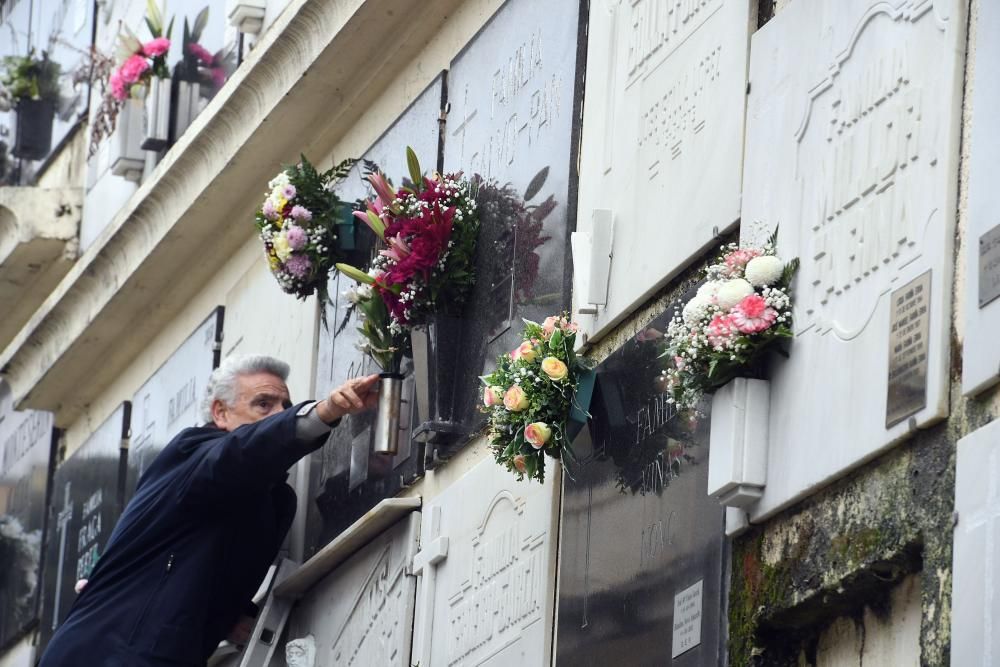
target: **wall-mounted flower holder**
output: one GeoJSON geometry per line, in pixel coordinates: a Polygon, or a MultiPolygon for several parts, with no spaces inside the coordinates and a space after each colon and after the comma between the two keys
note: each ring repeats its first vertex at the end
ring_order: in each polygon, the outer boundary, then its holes
{"type": "Polygon", "coordinates": [[[744,508],[756,502],[762,495],[766,480],[770,385],[766,380],[735,378],[715,392],[712,402],[708,481],[708,494],[718,498],[722,505],[744,508]]]}
{"type": "Polygon", "coordinates": [[[178,80],[176,84],[176,93],[174,97],[176,104],[173,122],[173,131],[171,137],[171,143],[176,142],[183,134],[201,111],[200,83],[178,80]]]}
{"type": "Polygon", "coordinates": [[[144,134],[141,146],[146,151],[160,151],[165,149],[169,142],[170,118],[170,93],[172,83],[170,79],[152,77],[147,87],[144,103],[144,134]]]}
{"type": "Polygon", "coordinates": [[[567,421],[567,434],[571,442],[587,424],[589,417],[589,410],[592,399],[597,376],[595,370],[589,369],[579,373],[577,387],[571,402],[570,412],[567,421]]]}
{"type": "Polygon", "coordinates": [[[467,433],[467,428],[454,420],[454,402],[458,360],[455,353],[461,349],[462,319],[440,315],[433,317],[426,323],[412,328],[411,335],[418,411],[421,422],[413,431],[413,439],[419,442],[441,445],[450,444],[467,433]]]}
{"type": "Polygon", "coordinates": [[[23,98],[18,100],[16,110],[16,135],[15,144],[12,154],[17,157],[29,160],[39,160],[44,158],[50,153],[55,110],[55,105],[52,101],[44,100],[36,100],[23,98]]]}
{"type": "Polygon", "coordinates": [[[123,177],[130,181],[137,182],[141,180],[145,163],[145,154],[141,147],[143,132],[143,116],[144,112],[142,100],[129,98],[124,103],[118,115],[115,129],[109,138],[109,162],[111,171],[114,175],[123,177]]]}
{"type": "Polygon", "coordinates": [[[396,373],[381,373],[379,381],[379,394],[374,439],[373,450],[376,454],[389,455],[395,455],[398,451],[398,445],[401,422],[403,376],[396,373]]]}
{"type": "Polygon", "coordinates": [[[260,33],[265,15],[266,0],[228,0],[226,8],[229,24],[234,27],[240,32],[250,34],[260,33]]]}

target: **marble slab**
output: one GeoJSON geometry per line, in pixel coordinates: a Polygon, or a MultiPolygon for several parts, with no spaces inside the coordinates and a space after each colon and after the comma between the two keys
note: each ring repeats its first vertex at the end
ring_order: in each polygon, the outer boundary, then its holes
{"type": "MultiPolygon", "coordinates": [[[[594,315],[579,318],[589,335],[598,337],[675,275],[712,243],[717,234],[733,227],[740,215],[740,194],[751,2],[744,0],[708,0],[700,2],[595,0],[591,2],[580,174],[578,231],[590,232],[594,209],[610,210],[613,218],[612,260],[606,302],[594,315]]],[[[576,291],[574,307],[587,306],[576,291]]],[[[573,258],[577,270],[584,264],[580,258],[573,258]]]]}
{"type": "Polygon", "coordinates": [[[753,522],[766,518],[948,414],[949,342],[966,15],[966,3],[959,0],[821,0],[790,3],[752,37],[745,166],[741,241],[759,243],[778,226],[778,251],[785,260],[798,256],[803,263],[794,284],[794,337],[788,360],[776,358],[771,366],[770,446],[767,483],[762,500],[749,510],[753,522]],[[907,392],[923,390],[924,398],[889,402],[889,378],[900,372],[889,368],[892,306],[909,292],[902,288],[929,272],[929,293],[922,296],[927,338],[918,387],[905,387],[907,392]]]}

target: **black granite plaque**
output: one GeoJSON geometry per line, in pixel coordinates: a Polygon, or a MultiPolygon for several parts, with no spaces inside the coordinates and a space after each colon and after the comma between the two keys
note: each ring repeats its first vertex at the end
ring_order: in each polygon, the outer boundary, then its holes
{"type": "Polygon", "coordinates": [[[51,413],[40,411],[15,411],[7,385],[0,383],[0,491],[0,646],[14,639],[36,620],[38,609],[38,581],[40,573],[41,551],[45,521],[46,490],[50,467],[49,463],[52,450],[53,421],[51,413]]]}
{"type": "Polygon", "coordinates": [[[891,293],[886,428],[891,427],[918,412],[926,406],[929,339],[931,272],[927,271],[907,284],[891,293]]]}
{"type": "MultiPolygon", "coordinates": [[[[466,310],[462,352],[454,356],[454,369],[458,376],[455,415],[470,434],[478,431],[485,421],[478,409],[480,394],[478,377],[492,369],[499,354],[514,348],[519,342],[522,318],[538,321],[570,307],[570,284],[567,255],[569,233],[573,225],[573,153],[574,109],[578,100],[577,69],[580,27],[580,1],[562,0],[542,3],[531,0],[508,0],[455,58],[449,71],[444,170],[461,171],[484,181],[477,197],[482,219],[476,268],[478,281],[466,310]]],[[[428,466],[453,454],[456,446],[428,451],[428,466]]]]}
{"type": "Polygon", "coordinates": [[[564,476],[557,648],[557,663],[581,667],[617,664],[700,666],[719,664],[723,601],[724,511],[717,501],[707,496],[709,400],[702,401],[703,417],[680,416],[666,400],[660,376],[662,336],[671,315],[668,311],[598,366],[591,422],[573,444],[578,462],[568,462],[569,475],[564,476]]]}
{"type": "Polygon", "coordinates": [[[981,309],[1000,296],[1000,225],[997,225],[979,238],[978,292],[979,306],[981,309]]]}
{"type": "Polygon", "coordinates": [[[54,473],[46,551],[41,620],[39,654],[43,651],[58,625],[67,615],[76,596],[75,585],[79,580],[87,578],[101,555],[122,511],[124,498],[124,448],[129,435],[131,403],[125,401],[54,473]]]}
{"type": "Polygon", "coordinates": [[[126,502],[130,498],[142,474],[163,448],[183,429],[206,423],[201,414],[201,405],[209,376],[220,360],[224,308],[220,306],[215,309],[135,394],[132,401],[132,435],[129,446],[126,488],[126,502]]]}
{"type": "MultiPolygon", "coordinates": [[[[398,454],[391,456],[372,453],[375,412],[346,417],[323,448],[313,454],[310,470],[310,502],[306,531],[306,556],[311,555],[384,498],[391,497],[423,475],[423,447],[411,441],[410,434],[416,416],[412,365],[408,360],[404,362],[403,416],[404,429],[400,433],[398,454]]],[[[425,172],[434,171],[439,165],[440,119],[446,79],[443,72],[423,91],[395,122],[362,156],[345,181],[336,189],[343,200],[351,201],[371,196],[371,191],[364,178],[365,172],[377,167],[397,184],[408,175],[405,150],[408,145],[414,149],[425,172]]],[[[357,331],[360,323],[345,292],[355,286],[355,282],[335,272],[331,276],[329,291],[331,302],[326,305],[326,326],[321,326],[317,349],[316,392],[318,398],[348,379],[379,372],[379,368],[356,347],[364,340],[357,331]]],[[[374,238],[365,228],[360,236],[374,238]]],[[[367,263],[367,257],[361,257],[359,263],[367,263]]]]}

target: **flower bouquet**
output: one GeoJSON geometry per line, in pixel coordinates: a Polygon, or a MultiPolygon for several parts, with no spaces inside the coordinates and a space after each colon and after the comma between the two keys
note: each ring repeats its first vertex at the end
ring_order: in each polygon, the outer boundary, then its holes
{"type": "Polygon", "coordinates": [[[666,336],[666,356],[673,362],[664,373],[670,401],[681,409],[694,407],[704,393],[714,391],[734,378],[759,375],[765,352],[776,348],[781,340],[792,337],[792,306],[789,286],[798,266],[798,259],[785,263],[775,255],[776,231],[763,247],[740,247],[736,244],[724,245],[717,260],[706,269],[706,280],[697,293],[670,322],[666,336]]]}
{"type": "Polygon", "coordinates": [[[286,168],[269,181],[267,195],[254,217],[270,268],[280,286],[285,291],[303,300],[315,292],[323,304],[328,300],[327,287],[328,274],[338,258],[337,227],[346,206],[333,191],[333,186],[345,177],[355,161],[348,159],[324,172],[318,172],[303,155],[299,164],[286,168]]]}
{"type": "Polygon", "coordinates": [[[541,324],[526,320],[521,345],[510,353],[498,358],[496,371],[481,378],[485,386],[483,393],[483,411],[487,413],[490,444],[497,462],[517,474],[518,479],[529,478],[544,481],[545,463],[543,454],[561,459],[563,453],[573,456],[570,446],[573,435],[573,423],[585,424],[595,377],[591,363],[574,352],[577,325],[564,317],[550,316],[541,324]]]}

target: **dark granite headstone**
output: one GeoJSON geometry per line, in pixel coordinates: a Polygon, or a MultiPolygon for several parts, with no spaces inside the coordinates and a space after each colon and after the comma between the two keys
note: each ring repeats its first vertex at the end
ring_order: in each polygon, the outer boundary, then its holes
{"type": "Polygon", "coordinates": [[[49,476],[53,431],[52,413],[41,411],[14,411],[8,388],[0,382],[0,492],[0,646],[19,636],[38,616],[38,581],[40,574],[41,548],[45,526],[46,488],[49,476]]]}
{"type": "Polygon", "coordinates": [[[568,475],[564,476],[557,645],[557,663],[580,667],[612,664],[702,666],[719,664],[720,629],[723,612],[724,511],[715,499],[706,496],[709,448],[709,400],[701,402],[702,417],[695,419],[679,414],[666,401],[658,357],[671,312],[667,312],[599,365],[590,423],[573,444],[577,462],[568,462],[568,475]]]}
{"type": "Polygon", "coordinates": [[[124,491],[123,447],[129,435],[131,404],[125,401],[54,473],[46,553],[40,633],[39,654],[43,651],[58,625],[67,615],[76,596],[74,588],[79,579],[87,579],[105,547],[123,508],[124,491]]]}
{"type": "Polygon", "coordinates": [[[132,401],[132,437],[129,445],[126,502],[130,499],[142,474],[163,448],[184,428],[203,424],[201,405],[209,376],[220,360],[224,308],[220,306],[196,329],[135,394],[132,401]]]}

